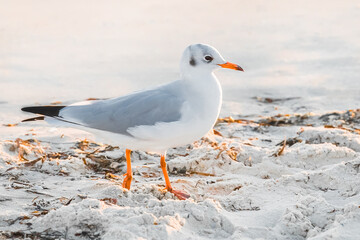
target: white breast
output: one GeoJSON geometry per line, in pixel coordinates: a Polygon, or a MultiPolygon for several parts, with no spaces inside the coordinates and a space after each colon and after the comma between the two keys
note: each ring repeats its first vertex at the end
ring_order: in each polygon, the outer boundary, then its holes
{"type": "Polygon", "coordinates": [[[160,152],[165,151],[169,148],[180,146],[191,143],[201,138],[210,130],[211,130],[217,119],[220,111],[222,99],[222,93],[220,85],[215,76],[212,74],[205,79],[201,79],[201,81],[191,82],[184,81],[179,91],[181,91],[186,100],[181,110],[182,116],[179,121],[167,123],[158,123],[153,126],[139,126],[128,130],[137,140],[137,149],[154,152],[160,152]]]}

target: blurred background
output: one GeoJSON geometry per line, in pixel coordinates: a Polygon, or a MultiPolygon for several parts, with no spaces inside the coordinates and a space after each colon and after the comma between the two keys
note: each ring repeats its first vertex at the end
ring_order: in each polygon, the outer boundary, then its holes
{"type": "Polygon", "coordinates": [[[230,114],[247,115],[302,112],[321,112],[359,108],[360,93],[360,2],[356,0],[341,1],[321,0],[290,1],[286,0],[225,1],[209,0],[192,1],[188,0],[176,1],[155,0],[151,1],[98,1],[80,0],[76,1],[16,0],[8,1],[0,0],[0,98],[0,122],[19,121],[25,116],[18,110],[23,105],[46,104],[56,101],[70,103],[92,97],[104,98],[117,96],[177,79],[179,75],[179,61],[185,46],[195,43],[207,43],[217,48],[226,60],[236,63],[244,68],[245,73],[228,70],[220,70],[216,73],[223,87],[224,104],[223,115],[230,114]],[[270,104],[260,99],[269,98],[277,100],[270,104]]]}

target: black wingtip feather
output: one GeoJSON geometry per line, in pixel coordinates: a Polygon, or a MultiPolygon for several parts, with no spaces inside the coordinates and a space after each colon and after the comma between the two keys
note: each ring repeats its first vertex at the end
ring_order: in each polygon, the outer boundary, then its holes
{"type": "Polygon", "coordinates": [[[58,116],[61,109],[65,107],[66,106],[34,106],[30,107],[25,107],[21,109],[23,111],[32,113],[39,114],[47,116],[54,117],[58,116]]]}

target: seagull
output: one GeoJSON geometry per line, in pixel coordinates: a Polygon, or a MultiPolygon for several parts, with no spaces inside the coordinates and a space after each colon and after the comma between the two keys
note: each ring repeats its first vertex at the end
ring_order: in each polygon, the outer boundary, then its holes
{"type": "Polygon", "coordinates": [[[213,71],[219,68],[226,68],[240,71],[244,71],[240,66],[226,61],[214,47],[204,44],[194,44],[189,46],[184,50],[180,64],[180,79],[157,87],[110,99],[78,102],[67,106],[35,106],[25,107],[20,110],[41,115],[24,121],[39,120],[47,120],[52,123],[83,129],[124,147],[127,164],[127,169],[122,186],[129,190],[133,179],[131,167],[131,151],[136,150],[160,154],[160,164],[164,177],[167,191],[173,193],[179,200],[184,200],[190,197],[188,193],[174,189],[171,185],[167,171],[165,158],[167,149],[189,144],[199,139],[208,133],[216,123],[220,112],[222,101],[222,89],[218,80],[213,71]]]}

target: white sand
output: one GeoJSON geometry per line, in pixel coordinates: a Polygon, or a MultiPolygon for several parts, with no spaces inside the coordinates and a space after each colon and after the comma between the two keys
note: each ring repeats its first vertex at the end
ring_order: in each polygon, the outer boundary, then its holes
{"type": "Polygon", "coordinates": [[[360,239],[360,134],[360,112],[346,110],[359,108],[360,68],[360,31],[356,24],[360,19],[360,4],[356,1],[304,1],[300,3],[281,1],[226,2],[222,1],[186,1],[139,3],[108,1],[104,4],[79,2],[45,3],[41,1],[13,1],[0,4],[0,238],[119,239],[360,239]],[[180,54],[185,46],[196,41],[215,45],[229,61],[237,63],[245,69],[245,73],[222,71],[217,73],[223,86],[225,100],[221,115],[256,121],[247,123],[219,123],[215,128],[222,136],[211,134],[193,144],[168,151],[168,163],[170,178],[175,188],[185,190],[191,194],[191,198],[181,202],[172,195],[161,190],[164,186],[158,157],[139,152],[132,152],[134,179],[131,192],[121,188],[122,176],[125,172],[124,149],[101,145],[91,134],[77,130],[62,128],[56,129],[44,123],[22,123],[13,127],[2,125],[16,123],[29,116],[20,112],[21,106],[61,101],[67,103],[93,97],[111,97],[176,79],[180,54]],[[78,143],[85,138],[95,142],[81,150],[78,143]],[[279,156],[275,156],[285,138],[291,146],[287,145],[279,156]]]}

